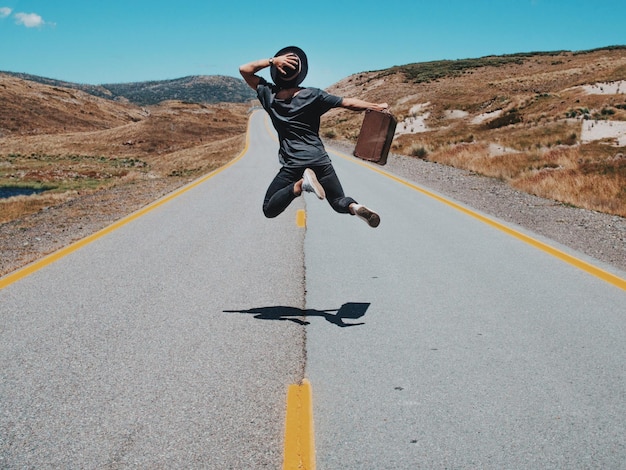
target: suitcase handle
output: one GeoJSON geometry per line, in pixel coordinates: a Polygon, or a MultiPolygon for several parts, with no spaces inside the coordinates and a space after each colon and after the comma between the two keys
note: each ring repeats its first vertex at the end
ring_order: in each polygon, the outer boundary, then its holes
{"type": "Polygon", "coordinates": [[[391,112],[389,108],[387,108],[381,111],[377,111],[373,109],[369,108],[365,111],[366,113],[373,112],[378,112],[391,115],[395,120],[395,117],[391,112]]]}

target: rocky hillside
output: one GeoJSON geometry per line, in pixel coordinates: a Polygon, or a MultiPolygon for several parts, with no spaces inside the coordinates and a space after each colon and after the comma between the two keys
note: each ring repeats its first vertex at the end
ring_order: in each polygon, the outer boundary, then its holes
{"type": "MultiPolygon", "coordinates": [[[[626,45],[581,52],[557,51],[462,60],[410,64],[385,70],[362,73],[348,77],[331,87],[329,91],[340,96],[356,96],[373,102],[388,102],[399,121],[392,148],[393,152],[461,168],[507,181],[514,188],[577,206],[626,216],[626,55],[626,45]]],[[[322,131],[325,137],[354,142],[359,132],[362,115],[334,109],[327,117],[322,131]]]]}
{"type": "MultiPolygon", "coordinates": [[[[403,148],[424,141],[435,132],[452,142],[487,129],[501,129],[507,125],[523,123],[528,124],[575,118],[622,121],[626,119],[623,106],[626,101],[626,84],[620,88],[610,86],[602,87],[602,83],[616,83],[626,79],[626,46],[615,46],[609,48],[579,52],[558,51],[487,57],[454,61],[440,61],[410,64],[379,71],[364,72],[347,77],[329,88],[329,92],[344,96],[356,96],[374,102],[387,101],[400,123],[396,140],[396,148],[403,148]]],[[[333,129],[340,138],[355,139],[362,116],[345,111],[334,111],[327,123],[327,129],[333,129]]]]}
{"type": "Polygon", "coordinates": [[[67,82],[26,74],[7,72],[0,72],[2,74],[29,81],[56,87],[68,88],[82,91],[95,96],[116,101],[127,101],[142,106],[158,104],[163,101],[172,100],[209,104],[226,102],[231,103],[240,103],[250,100],[255,96],[252,90],[240,79],[224,76],[191,76],[169,80],[96,85],[86,85],[67,82]]]}

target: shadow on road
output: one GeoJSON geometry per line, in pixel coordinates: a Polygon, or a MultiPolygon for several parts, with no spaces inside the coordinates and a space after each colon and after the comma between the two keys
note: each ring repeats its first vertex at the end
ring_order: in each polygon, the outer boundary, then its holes
{"type": "Polygon", "coordinates": [[[255,315],[254,318],[262,320],[269,320],[292,321],[301,325],[307,325],[311,323],[305,320],[309,317],[322,317],[327,321],[340,327],[347,327],[361,325],[365,323],[345,323],[344,320],[354,320],[363,317],[371,303],[350,302],[346,302],[338,309],[319,310],[313,309],[304,309],[286,306],[278,306],[260,307],[243,310],[224,310],[223,313],[242,313],[255,315]]]}

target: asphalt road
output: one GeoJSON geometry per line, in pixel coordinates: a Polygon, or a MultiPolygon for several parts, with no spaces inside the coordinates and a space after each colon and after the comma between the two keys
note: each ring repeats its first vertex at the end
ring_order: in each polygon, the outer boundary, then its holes
{"type": "Polygon", "coordinates": [[[353,216],[335,214],[326,202],[305,194],[277,219],[266,220],[259,209],[267,186],[277,169],[276,144],[262,112],[252,116],[249,148],[241,160],[167,203],[0,290],[0,468],[195,468],[228,469],[279,468],[282,463],[286,389],[306,376],[312,384],[317,469],[512,468],[625,468],[626,462],[626,291],[376,171],[336,154],[333,159],[346,193],[381,213],[381,226],[374,230],[353,216]],[[296,211],[306,209],[306,228],[296,225],[296,211]]]}

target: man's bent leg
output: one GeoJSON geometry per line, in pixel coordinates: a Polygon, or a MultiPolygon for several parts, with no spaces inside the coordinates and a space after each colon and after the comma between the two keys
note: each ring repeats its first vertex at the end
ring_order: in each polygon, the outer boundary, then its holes
{"type": "Polygon", "coordinates": [[[297,196],[294,192],[294,184],[301,179],[304,168],[300,169],[290,169],[283,167],[275,177],[268,188],[263,204],[263,209],[264,215],[268,218],[272,218],[276,217],[283,212],[297,196]]]}

